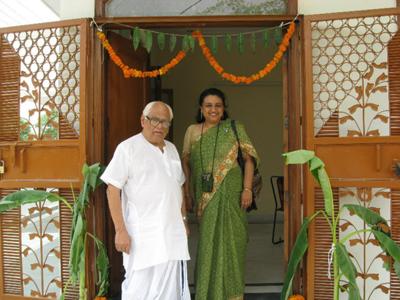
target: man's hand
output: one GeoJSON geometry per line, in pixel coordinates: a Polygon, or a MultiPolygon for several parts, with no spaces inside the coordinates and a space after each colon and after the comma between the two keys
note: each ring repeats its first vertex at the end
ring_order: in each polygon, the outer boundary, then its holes
{"type": "Polygon", "coordinates": [[[115,246],[117,251],[122,252],[129,254],[130,250],[131,242],[131,238],[128,233],[126,229],[124,229],[116,232],[115,239],[115,246]]]}
{"type": "Polygon", "coordinates": [[[187,221],[184,222],[184,223],[186,231],[187,236],[189,237],[190,235],[190,230],[189,225],[187,221]]]}

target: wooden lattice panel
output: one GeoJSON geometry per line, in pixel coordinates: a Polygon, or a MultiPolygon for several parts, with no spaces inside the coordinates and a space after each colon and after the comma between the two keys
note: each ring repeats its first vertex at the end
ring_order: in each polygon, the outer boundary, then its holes
{"type": "Polygon", "coordinates": [[[20,59],[8,42],[3,38],[1,38],[0,51],[0,141],[17,141],[19,134],[19,89],[20,63],[20,59]]]}
{"type": "MultiPolygon", "coordinates": [[[[60,229],[60,234],[61,256],[62,257],[61,264],[61,273],[63,285],[69,280],[69,266],[68,268],[70,253],[70,244],[71,246],[70,237],[72,225],[72,214],[69,208],[63,203],[60,206],[60,222],[62,225],[60,229]]],[[[79,291],[77,287],[70,286],[65,297],[66,300],[75,300],[79,298],[79,291]]],[[[74,202],[73,195],[71,189],[60,189],[59,192],[60,196],[65,197],[72,206],[74,202]]],[[[74,191],[75,195],[79,195],[79,191],[74,191]]]]}
{"type": "MultiPolygon", "coordinates": [[[[23,295],[22,265],[21,254],[21,238],[20,215],[20,209],[16,208],[7,212],[0,214],[0,221],[1,225],[0,230],[1,237],[2,265],[2,272],[3,288],[4,294],[17,295],[23,295]]],[[[0,190],[0,198],[1,198],[14,191],[12,190],[0,190]]]]}
{"type": "Polygon", "coordinates": [[[9,49],[19,60],[19,65],[6,64],[5,68],[19,71],[19,97],[13,97],[13,103],[17,102],[20,107],[21,128],[20,140],[41,140],[74,139],[79,138],[80,111],[80,26],[70,26],[66,27],[50,28],[19,32],[3,33],[2,38],[9,49]]]}
{"type": "MultiPolygon", "coordinates": [[[[331,233],[329,225],[323,217],[316,217],[314,225],[315,230],[314,241],[315,239],[314,248],[314,286],[319,288],[314,289],[314,300],[331,300],[333,293],[333,279],[328,279],[328,265],[327,261],[329,250],[331,249],[332,243],[331,233]]],[[[318,187],[315,191],[315,211],[324,210],[324,197],[321,189],[318,187]]],[[[338,212],[338,189],[333,187],[334,205],[335,211],[338,212]]],[[[331,273],[333,277],[333,268],[331,268],[331,273]]]]}
{"type": "Polygon", "coordinates": [[[391,136],[400,136],[400,35],[398,32],[389,44],[388,59],[389,78],[390,82],[389,86],[390,108],[390,131],[391,136]]]}
{"type": "MultiPolygon", "coordinates": [[[[311,23],[313,90],[314,134],[319,137],[335,136],[331,133],[339,132],[339,136],[389,136],[389,111],[388,75],[388,51],[390,56],[388,45],[398,30],[397,16],[379,16],[372,17],[317,21],[311,23]],[[339,112],[338,122],[333,125],[331,117],[339,112]]],[[[393,74],[389,81],[395,81],[397,77],[393,74]]]]}
{"type": "MultiPolygon", "coordinates": [[[[394,241],[398,244],[400,244],[400,190],[394,188],[391,192],[391,225],[392,237],[394,241]]],[[[390,300],[400,300],[400,281],[396,274],[392,270],[391,274],[390,287],[390,300]]]]}

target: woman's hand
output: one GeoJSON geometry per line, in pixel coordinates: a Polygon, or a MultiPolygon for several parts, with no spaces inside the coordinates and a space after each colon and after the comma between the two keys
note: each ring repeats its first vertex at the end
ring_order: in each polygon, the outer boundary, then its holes
{"type": "Polygon", "coordinates": [[[186,207],[186,211],[189,212],[193,212],[193,197],[189,194],[191,193],[185,193],[184,198],[185,203],[186,207]]]}
{"type": "Polygon", "coordinates": [[[245,210],[246,209],[251,205],[252,201],[252,191],[249,189],[245,189],[242,191],[241,198],[241,208],[245,210]]]}

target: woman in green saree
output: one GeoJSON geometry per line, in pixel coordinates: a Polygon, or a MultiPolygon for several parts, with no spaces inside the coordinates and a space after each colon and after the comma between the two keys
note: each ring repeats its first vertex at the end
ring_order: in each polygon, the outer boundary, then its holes
{"type": "Polygon", "coordinates": [[[243,299],[244,289],[244,272],[247,242],[247,229],[246,208],[250,206],[252,199],[252,184],[254,169],[259,160],[255,150],[243,127],[240,123],[236,123],[240,144],[244,159],[244,175],[237,162],[238,142],[226,110],[225,99],[223,92],[217,89],[211,88],[202,92],[199,99],[200,107],[196,124],[189,126],[185,134],[183,154],[183,168],[187,179],[184,187],[186,204],[188,209],[193,208],[193,201],[190,192],[190,183],[193,189],[196,211],[199,221],[199,240],[195,272],[196,300],[230,300],[243,299]]]}

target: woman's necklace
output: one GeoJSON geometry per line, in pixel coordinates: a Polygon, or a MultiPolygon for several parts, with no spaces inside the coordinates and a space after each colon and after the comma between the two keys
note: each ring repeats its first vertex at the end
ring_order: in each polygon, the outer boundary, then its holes
{"type": "Polygon", "coordinates": [[[211,172],[205,172],[204,167],[203,158],[202,145],[203,137],[204,123],[203,121],[201,130],[200,147],[200,159],[202,175],[201,174],[202,184],[202,191],[205,192],[212,192],[213,188],[214,179],[213,178],[214,165],[216,152],[218,135],[219,133],[220,123],[218,123],[217,131],[214,144],[214,148],[211,172]]]}

